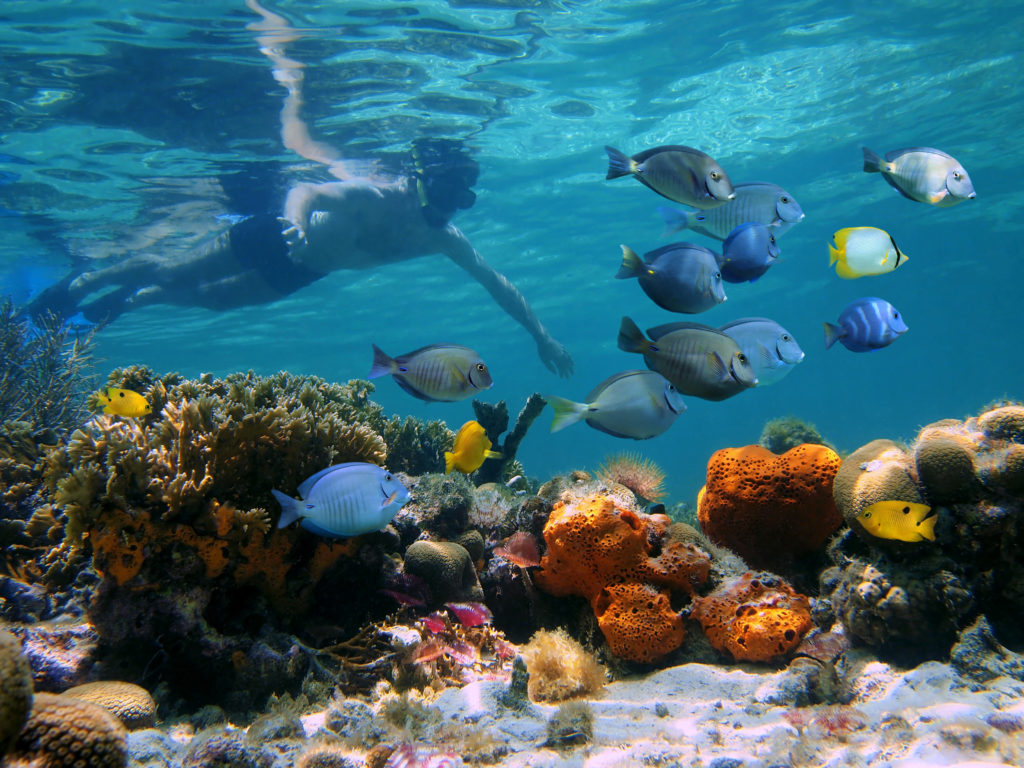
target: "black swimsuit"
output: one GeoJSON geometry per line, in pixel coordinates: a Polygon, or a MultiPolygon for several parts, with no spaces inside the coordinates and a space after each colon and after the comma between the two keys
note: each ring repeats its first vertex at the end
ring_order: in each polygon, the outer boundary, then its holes
{"type": "Polygon", "coordinates": [[[272,214],[260,214],[249,217],[230,228],[231,249],[240,264],[259,273],[273,290],[283,297],[323,277],[324,273],[314,271],[292,261],[288,256],[288,246],[282,234],[281,222],[272,214]]]}

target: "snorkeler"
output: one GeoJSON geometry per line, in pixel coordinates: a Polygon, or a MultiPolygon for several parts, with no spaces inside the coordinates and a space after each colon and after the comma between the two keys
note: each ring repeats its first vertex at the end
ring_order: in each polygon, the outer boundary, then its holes
{"type": "Polygon", "coordinates": [[[469,208],[475,200],[473,190],[479,167],[457,141],[433,139],[415,140],[408,172],[390,179],[357,171],[332,147],[312,139],[300,114],[303,64],[285,56],[284,46],[299,37],[285,19],[262,8],[256,0],[247,0],[247,6],[263,18],[252,25],[262,52],[272,61],[274,78],[288,90],[281,112],[282,138],[286,147],[325,166],[338,181],[296,184],[287,192],[281,218],[268,214],[250,216],[183,257],[136,255],[99,269],[74,272],[38,296],[29,308],[35,315],[48,309],[69,318],[79,312],[91,322],[111,321],[127,310],[154,304],[197,306],[219,311],[278,300],[336,270],[370,268],[438,253],[445,255],[480,283],[504,311],[531,333],[545,366],[564,377],[571,375],[574,366],[569,352],[548,333],[516,286],[487,263],[450,219],[457,210],[469,208]]]}

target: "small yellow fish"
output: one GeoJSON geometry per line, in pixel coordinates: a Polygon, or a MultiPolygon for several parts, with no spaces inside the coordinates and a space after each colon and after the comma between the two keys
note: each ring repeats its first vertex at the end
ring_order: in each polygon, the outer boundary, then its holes
{"type": "Polygon", "coordinates": [[[491,450],[492,443],[488,438],[482,425],[475,420],[471,420],[462,425],[456,435],[452,452],[445,452],[446,475],[455,469],[465,474],[473,473],[481,466],[486,458],[502,458],[502,454],[491,450]]]}
{"type": "Polygon", "coordinates": [[[858,516],[858,520],[867,531],[876,537],[909,542],[916,542],[926,539],[935,541],[934,529],[937,518],[936,514],[929,516],[932,508],[925,504],[895,500],[887,500],[874,503],[863,510],[858,516]]]}
{"type": "Polygon", "coordinates": [[[846,279],[855,279],[863,276],[883,274],[895,270],[909,259],[898,247],[892,237],[886,231],[872,227],[852,227],[837,231],[833,236],[834,245],[829,243],[830,260],[829,265],[835,265],[837,276],[846,279]]]}
{"type": "Polygon", "coordinates": [[[139,417],[151,413],[151,407],[148,401],[140,394],[131,390],[109,387],[102,390],[97,394],[99,400],[105,407],[102,413],[127,417],[139,417]]]}

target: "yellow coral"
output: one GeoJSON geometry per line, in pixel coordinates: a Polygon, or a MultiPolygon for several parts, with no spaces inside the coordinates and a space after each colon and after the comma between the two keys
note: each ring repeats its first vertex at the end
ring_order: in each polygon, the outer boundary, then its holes
{"type": "Polygon", "coordinates": [[[65,690],[61,695],[74,698],[101,706],[120,720],[129,730],[150,727],[154,724],[156,713],[156,703],[146,689],[132,683],[121,681],[106,680],[82,684],[65,690]]]}

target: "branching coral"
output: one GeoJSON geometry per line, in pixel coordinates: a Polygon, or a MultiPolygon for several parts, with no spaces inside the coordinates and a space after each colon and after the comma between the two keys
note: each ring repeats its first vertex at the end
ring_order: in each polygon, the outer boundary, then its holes
{"type": "Polygon", "coordinates": [[[506,480],[509,471],[514,465],[517,469],[512,474],[518,473],[518,465],[515,458],[519,445],[533,422],[544,409],[546,402],[539,393],[532,393],[519,413],[513,426],[503,440],[499,442],[499,437],[507,429],[509,420],[507,406],[503,400],[496,405],[490,405],[477,400],[472,401],[476,418],[485,429],[487,436],[492,442],[494,450],[502,454],[503,460],[499,462],[486,462],[477,472],[476,477],[479,484],[506,480]]]}

